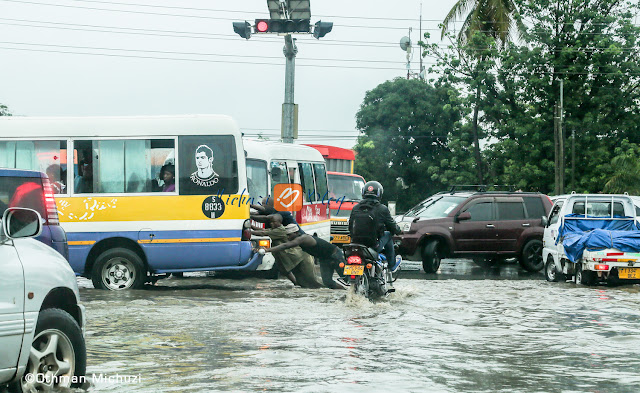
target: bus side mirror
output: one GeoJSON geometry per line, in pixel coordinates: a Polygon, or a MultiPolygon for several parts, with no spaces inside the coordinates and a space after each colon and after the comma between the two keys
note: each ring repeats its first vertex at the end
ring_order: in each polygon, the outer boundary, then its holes
{"type": "Polygon", "coordinates": [[[542,216],[541,219],[541,223],[543,227],[548,227],[549,223],[548,218],[546,216],[542,216]]]}

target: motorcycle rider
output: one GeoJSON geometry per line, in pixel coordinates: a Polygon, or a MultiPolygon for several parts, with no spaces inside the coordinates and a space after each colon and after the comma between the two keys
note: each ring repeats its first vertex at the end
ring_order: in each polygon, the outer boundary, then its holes
{"type": "Polygon", "coordinates": [[[378,181],[369,181],[365,185],[362,191],[363,200],[353,207],[350,217],[349,224],[349,230],[352,242],[361,244],[371,247],[384,254],[391,272],[396,272],[400,264],[395,258],[394,246],[392,239],[392,235],[398,235],[402,233],[399,227],[392,218],[387,206],[380,203],[380,199],[383,194],[383,187],[378,181]]]}

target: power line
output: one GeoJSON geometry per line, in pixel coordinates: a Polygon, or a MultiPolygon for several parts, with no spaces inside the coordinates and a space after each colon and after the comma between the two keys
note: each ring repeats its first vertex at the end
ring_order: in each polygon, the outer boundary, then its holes
{"type": "MultiPolygon", "coordinates": [[[[270,59],[282,59],[282,56],[241,55],[231,54],[192,52],[184,52],[166,51],[139,49],[110,48],[106,47],[92,47],[80,46],[62,45],[35,43],[12,42],[8,41],[0,41],[0,44],[35,46],[79,49],[92,50],[122,51],[126,52],[149,53],[154,53],[178,55],[212,56],[217,57],[257,58],[270,59]]],[[[394,63],[400,65],[404,65],[404,61],[394,61],[362,59],[346,59],[324,58],[310,58],[300,57],[299,60],[320,61],[352,62],[369,63],[394,63]]]]}

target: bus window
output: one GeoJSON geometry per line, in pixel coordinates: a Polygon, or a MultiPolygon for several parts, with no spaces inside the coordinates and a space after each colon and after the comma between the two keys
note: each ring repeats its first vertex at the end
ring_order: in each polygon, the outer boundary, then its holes
{"type": "Polygon", "coordinates": [[[261,202],[261,199],[268,196],[267,175],[267,166],[265,161],[246,159],[247,170],[248,194],[257,202],[261,202]]]}
{"type": "Polygon", "coordinates": [[[326,170],[324,164],[313,164],[314,171],[316,182],[317,200],[325,201],[328,199],[327,180],[326,170]]]}
{"type": "Polygon", "coordinates": [[[238,188],[239,184],[235,139],[230,134],[221,136],[179,136],[179,191],[180,195],[212,195],[217,193],[234,194],[239,192],[238,188]]]}
{"type": "Polygon", "coordinates": [[[66,140],[42,140],[38,141],[18,141],[0,142],[0,167],[36,170],[46,173],[48,175],[54,194],[66,194],[67,190],[66,186],[67,178],[66,174],[67,168],[66,153],[67,155],[67,144],[66,140]]]}
{"type": "Polygon", "coordinates": [[[271,161],[270,165],[271,171],[270,169],[271,183],[271,195],[273,195],[273,190],[276,184],[289,183],[289,179],[288,174],[286,163],[282,161],[271,161]]]}
{"type": "Polygon", "coordinates": [[[74,145],[74,160],[79,164],[75,167],[74,186],[74,193],[138,193],[156,191],[159,187],[156,168],[158,164],[162,165],[167,156],[173,154],[174,140],[150,140],[96,140],[92,141],[84,140],[76,141],[74,145]]]}
{"type": "Polygon", "coordinates": [[[312,166],[310,163],[300,163],[298,164],[300,171],[301,184],[303,191],[304,202],[313,202],[316,200],[316,196],[314,182],[312,166]]]}

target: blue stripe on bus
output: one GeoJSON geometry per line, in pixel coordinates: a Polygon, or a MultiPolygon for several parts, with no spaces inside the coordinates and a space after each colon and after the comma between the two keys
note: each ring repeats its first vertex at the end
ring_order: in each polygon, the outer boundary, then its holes
{"type": "Polygon", "coordinates": [[[139,235],[147,234],[142,240],[149,239],[148,233],[153,232],[155,240],[174,239],[185,239],[234,238],[241,239],[241,230],[198,230],[196,231],[141,231],[105,232],[71,232],[67,234],[69,244],[69,263],[76,274],[89,276],[91,272],[85,272],[85,262],[91,249],[100,241],[112,238],[126,238],[139,245],[145,254],[150,268],[154,273],[163,273],[169,271],[188,271],[230,269],[242,269],[255,270],[257,264],[246,266],[252,254],[250,242],[246,241],[238,241],[183,243],[138,243],[139,235]],[[87,244],[74,245],[73,242],[86,242],[87,244]]]}

